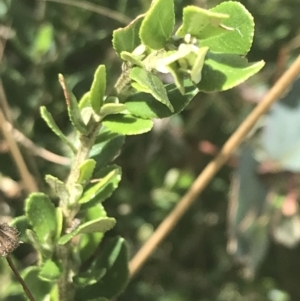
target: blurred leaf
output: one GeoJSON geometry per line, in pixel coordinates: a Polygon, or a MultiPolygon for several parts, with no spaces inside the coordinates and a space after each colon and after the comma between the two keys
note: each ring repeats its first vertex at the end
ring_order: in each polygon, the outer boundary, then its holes
{"type": "Polygon", "coordinates": [[[153,126],[153,122],[151,120],[141,119],[128,114],[126,115],[120,114],[118,115],[110,115],[104,118],[103,123],[103,125],[113,132],[124,135],[135,135],[145,133],[149,131],[150,131],[153,126]]]}
{"type": "Polygon", "coordinates": [[[173,0],[154,0],[151,5],[144,18],[142,22],[139,34],[143,44],[150,48],[158,50],[165,47],[166,43],[170,38],[173,31],[174,26],[175,22],[174,5],[173,0]]]}
{"type": "Polygon", "coordinates": [[[90,92],[90,103],[95,113],[98,114],[100,113],[100,110],[103,105],[103,100],[105,95],[106,85],[106,69],[105,65],[100,65],[95,72],[93,81],[90,92]]]}
{"type": "Polygon", "coordinates": [[[46,23],[45,24],[41,24],[39,28],[38,29],[36,37],[34,41],[32,52],[32,56],[36,58],[36,56],[42,56],[48,52],[53,42],[53,28],[52,24],[46,23]]]}

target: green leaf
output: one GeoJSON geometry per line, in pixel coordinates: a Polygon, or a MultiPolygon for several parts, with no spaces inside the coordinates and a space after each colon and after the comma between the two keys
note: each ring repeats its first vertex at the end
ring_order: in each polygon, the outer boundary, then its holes
{"type": "Polygon", "coordinates": [[[204,32],[200,37],[201,41],[199,42],[201,47],[208,46],[212,52],[216,52],[237,54],[246,55],[249,51],[251,47],[253,39],[254,33],[254,21],[252,16],[242,4],[238,2],[234,1],[235,2],[227,1],[229,2],[224,2],[217,6],[211,9],[210,11],[218,13],[224,13],[230,15],[230,18],[224,21],[223,24],[234,29],[235,30],[224,30],[221,35],[212,37],[204,32]]]}
{"type": "Polygon", "coordinates": [[[36,301],[37,300],[45,300],[45,296],[49,294],[51,290],[52,284],[48,282],[41,280],[39,277],[40,268],[35,266],[31,267],[29,267],[22,271],[21,275],[29,289],[36,301]]]}
{"type": "Polygon", "coordinates": [[[126,110],[126,106],[124,104],[120,103],[106,103],[108,104],[104,104],[99,114],[101,117],[102,118],[109,115],[118,114],[126,110]]]}
{"type": "Polygon", "coordinates": [[[174,114],[181,112],[189,103],[198,92],[199,91],[194,85],[191,81],[187,80],[184,83],[185,89],[185,93],[183,96],[174,84],[170,84],[166,86],[167,93],[170,100],[174,109],[174,113],[171,113],[169,109],[165,106],[157,101],[149,94],[143,93],[139,93],[129,96],[126,100],[125,104],[128,110],[133,115],[143,118],[161,118],[168,117],[174,114]]]}
{"type": "Polygon", "coordinates": [[[56,219],[56,211],[54,206],[48,196],[42,193],[33,193],[26,199],[25,212],[27,217],[31,225],[39,240],[43,244],[52,244],[51,239],[55,236],[57,228],[56,219]]]}
{"type": "Polygon", "coordinates": [[[61,269],[55,262],[50,259],[48,259],[42,264],[41,269],[39,273],[39,276],[42,280],[51,282],[53,281],[57,281],[59,278],[61,274],[61,269]]]}
{"type": "Polygon", "coordinates": [[[96,165],[96,161],[92,159],[86,159],[79,167],[79,177],[77,181],[77,183],[84,185],[87,183],[88,183],[92,176],[96,165]]]}
{"type": "Polygon", "coordinates": [[[170,38],[172,34],[175,22],[174,5],[173,0],[153,0],[151,6],[147,12],[141,26],[139,34],[143,44],[153,49],[160,50],[158,49],[164,48],[166,43],[170,38]]]}
{"type": "Polygon", "coordinates": [[[53,31],[54,33],[53,26],[50,24],[42,24],[38,29],[36,37],[34,41],[34,43],[32,51],[32,55],[33,57],[45,55],[49,50],[53,41],[53,31]]]}
{"type": "Polygon", "coordinates": [[[46,181],[51,188],[55,196],[59,198],[62,203],[66,205],[68,202],[70,196],[66,186],[62,181],[55,177],[51,175],[46,175],[45,178],[46,181]]]}
{"type": "Polygon", "coordinates": [[[94,79],[91,87],[90,94],[90,103],[95,113],[98,114],[103,104],[103,100],[105,95],[106,85],[106,70],[105,65],[100,65],[97,69],[94,75],[94,79]]]}
{"type": "Polygon", "coordinates": [[[113,46],[119,56],[121,56],[120,55],[122,51],[133,52],[135,48],[139,46],[141,43],[139,36],[139,32],[142,21],[143,21],[144,15],[140,15],[127,26],[125,28],[121,28],[113,31],[113,46]]]}
{"type": "Polygon", "coordinates": [[[100,134],[97,137],[94,145],[90,153],[90,157],[94,158],[97,162],[97,168],[101,168],[109,164],[120,152],[120,150],[125,141],[125,136],[117,134],[112,132],[108,129],[104,127],[100,130],[100,134]]]}
{"type": "MultiPolygon", "coordinates": [[[[103,236],[104,236],[103,233],[98,232],[94,232],[92,233],[87,233],[82,235],[79,248],[80,250],[80,258],[82,262],[86,261],[95,251],[99,245],[102,240],[103,236]]],[[[99,203],[92,207],[91,207],[84,211],[84,222],[87,222],[102,217],[107,217],[106,211],[101,203],[99,203]]]]}
{"type": "Polygon", "coordinates": [[[219,26],[223,20],[228,19],[230,15],[211,11],[213,10],[207,10],[194,6],[188,6],[183,9],[183,22],[175,34],[180,37],[183,37],[189,33],[192,37],[201,38],[201,33],[205,30],[209,32],[213,35],[222,33],[225,29],[219,26]]]}
{"type": "Polygon", "coordinates": [[[265,65],[263,61],[252,63],[248,63],[247,59],[234,54],[224,54],[210,53],[210,52],[206,55],[205,64],[202,70],[202,81],[196,86],[202,91],[207,92],[220,91],[227,90],[243,82],[256,73],[265,65]]]}
{"type": "Polygon", "coordinates": [[[87,222],[78,226],[75,230],[68,234],[64,235],[58,240],[58,244],[63,245],[73,238],[75,236],[80,234],[87,233],[99,232],[104,233],[113,228],[116,222],[117,221],[113,218],[105,217],[100,217],[100,218],[87,222]]]}
{"type": "Polygon", "coordinates": [[[59,81],[62,87],[66,101],[70,120],[74,126],[80,133],[84,134],[88,134],[88,129],[82,118],[78,103],[76,98],[74,94],[70,92],[69,88],[68,88],[64,78],[62,74],[59,74],[59,81]]]}
{"type": "Polygon", "coordinates": [[[83,287],[78,288],[75,295],[75,301],[87,300],[91,300],[95,298],[100,295],[111,300],[122,292],[126,286],[129,277],[128,258],[128,252],[126,244],[123,238],[118,238],[110,239],[104,246],[100,254],[96,264],[94,268],[106,268],[107,272],[101,279],[100,281],[94,284],[83,287]]]}
{"type": "Polygon", "coordinates": [[[128,52],[122,51],[121,56],[122,60],[126,61],[132,64],[133,65],[134,65],[138,66],[143,67],[142,57],[141,59],[140,56],[136,55],[133,54],[128,52]]]}
{"type": "Polygon", "coordinates": [[[145,133],[149,131],[150,131],[153,126],[153,122],[150,120],[140,119],[133,116],[127,114],[127,115],[119,114],[121,115],[110,115],[106,117],[103,121],[103,125],[113,132],[118,133],[124,135],[135,135],[145,133]]]}
{"type": "Polygon", "coordinates": [[[160,79],[154,74],[139,67],[136,67],[131,70],[130,74],[130,78],[138,83],[141,92],[150,93],[156,99],[160,102],[164,104],[169,108],[171,112],[174,112],[174,109],[169,99],[165,89],[164,85],[160,79]]]}
{"type": "Polygon", "coordinates": [[[74,154],[77,151],[75,147],[62,132],[57,125],[54,120],[51,114],[46,108],[45,106],[41,106],[40,109],[41,116],[47,124],[50,129],[64,142],[68,145],[73,152],[74,154]]]}
{"type": "Polygon", "coordinates": [[[106,198],[110,196],[113,190],[115,190],[121,178],[121,172],[120,168],[115,165],[112,166],[104,169],[102,172],[106,174],[100,174],[101,178],[99,182],[95,184],[90,188],[86,191],[84,193],[80,200],[77,202],[80,204],[84,204],[93,201],[93,206],[97,200],[97,202],[102,202],[106,198]]]}

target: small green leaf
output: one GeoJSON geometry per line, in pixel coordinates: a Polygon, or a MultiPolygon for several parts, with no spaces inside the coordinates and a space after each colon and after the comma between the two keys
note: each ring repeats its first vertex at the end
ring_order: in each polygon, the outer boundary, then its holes
{"type": "Polygon", "coordinates": [[[204,35],[200,36],[201,41],[199,43],[201,47],[205,46],[209,47],[210,51],[215,52],[236,54],[245,55],[249,52],[252,44],[254,33],[254,21],[252,16],[242,4],[238,2],[234,1],[227,1],[229,2],[224,2],[210,10],[211,12],[220,13],[224,13],[230,15],[230,19],[224,20],[223,24],[234,29],[232,30],[224,30],[221,35],[212,37],[208,35],[204,35]]]}
{"type": "Polygon", "coordinates": [[[229,18],[229,14],[224,14],[207,10],[194,6],[188,6],[183,9],[183,24],[179,28],[175,34],[180,37],[184,37],[185,35],[189,34],[193,37],[200,38],[201,36],[201,32],[205,30],[209,30],[213,35],[218,34],[226,30],[220,27],[221,22],[226,19],[229,18]],[[217,32],[214,31],[217,30],[217,32]]]}
{"type": "Polygon", "coordinates": [[[107,175],[104,176],[106,177],[101,178],[99,182],[95,184],[90,188],[86,191],[85,191],[83,195],[79,201],[79,204],[83,204],[88,202],[92,200],[112,182],[116,177],[119,178],[120,176],[120,168],[116,167],[113,170],[109,171],[107,175]]]}
{"type": "Polygon", "coordinates": [[[87,92],[83,95],[79,101],[78,105],[81,111],[82,111],[83,108],[89,107],[91,106],[90,101],[90,91],[87,92]]]}
{"type": "Polygon", "coordinates": [[[107,272],[101,279],[99,282],[83,287],[78,288],[75,295],[75,301],[88,300],[92,300],[98,296],[100,291],[100,295],[111,300],[122,292],[126,286],[129,277],[128,258],[128,253],[127,246],[123,238],[117,237],[118,238],[111,239],[105,244],[99,256],[96,260],[95,268],[106,268],[107,272]]]}
{"type": "Polygon", "coordinates": [[[116,222],[117,221],[113,218],[106,217],[102,217],[95,220],[90,221],[79,226],[73,231],[70,233],[63,236],[59,239],[58,244],[63,245],[72,239],[74,236],[85,233],[90,233],[97,232],[104,233],[113,228],[116,222]]]}
{"type": "Polygon", "coordinates": [[[96,161],[92,159],[86,159],[79,167],[79,177],[77,181],[77,183],[84,185],[90,180],[92,176],[96,165],[96,161]]]}
{"type": "Polygon", "coordinates": [[[125,28],[121,28],[113,31],[113,46],[119,56],[121,56],[120,55],[122,51],[133,52],[135,48],[139,46],[141,43],[139,36],[139,32],[140,28],[144,15],[140,15],[135,19],[127,26],[125,28]]]}
{"type": "Polygon", "coordinates": [[[118,115],[110,115],[106,117],[103,121],[103,125],[113,132],[118,133],[124,135],[135,135],[145,133],[149,131],[150,131],[153,126],[153,122],[150,120],[142,119],[134,117],[135,116],[127,115],[120,114],[118,115]]]}
{"type": "Polygon", "coordinates": [[[162,118],[171,116],[173,114],[181,112],[189,103],[198,92],[199,91],[190,80],[184,80],[185,92],[183,96],[174,84],[170,84],[166,86],[167,93],[170,100],[174,109],[174,113],[171,113],[169,109],[165,106],[154,99],[151,94],[142,93],[138,93],[128,97],[125,104],[128,110],[131,114],[139,117],[148,119],[153,118],[162,118]]]}
{"type": "Polygon", "coordinates": [[[63,213],[61,208],[59,207],[57,207],[56,210],[56,217],[57,225],[57,229],[55,237],[55,240],[58,240],[61,235],[63,227],[63,213]]]}
{"type": "Polygon", "coordinates": [[[54,206],[48,196],[42,193],[32,193],[26,200],[25,212],[27,217],[29,220],[31,225],[39,240],[43,244],[51,244],[51,239],[55,236],[57,228],[56,219],[56,211],[54,206]]]}
{"type": "MultiPolygon", "coordinates": [[[[83,262],[89,258],[95,251],[99,245],[102,240],[103,236],[104,236],[103,233],[98,232],[95,232],[91,233],[87,233],[82,235],[79,248],[80,248],[80,258],[82,262],[83,262]]],[[[91,207],[84,211],[84,222],[87,222],[102,217],[107,217],[106,211],[101,203],[99,203],[92,207],[91,207]]]]}
{"type": "Polygon", "coordinates": [[[141,26],[139,34],[142,41],[145,45],[153,49],[158,50],[165,47],[166,43],[170,38],[172,34],[175,22],[174,5],[173,0],[153,0],[151,6],[147,12],[141,26]]]}
{"type": "Polygon", "coordinates": [[[97,162],[97,168],[101,168],[109,164],[120,152],[120,150],[125,141],[125,136],[117,134],[112,132],[108,129],[104,127],[100,130],[100,134],[97,137],[94,145],[90,153],[90,157],[94,158],[97,162]]]}
{"type": "Polygon", "coordinates": [[[106,70],[105,65],[100,65],[97,69],[94,75],[94,79],[91,87],[90,94],[90,103],[95,113],[98,114],[103,104],[103,100],[105,95],[106,85],[106,70]]]}
{"type": "Polygon", "coordinates": [[[156,99],[160,102],[164,104],[169,108],[171,112],[174,112],[174,109],[169,99],[168,98],[164,85],[160,79],[154,74],[139,67],[136,67],[131,70],[130,74],[130,78],[138,83],[142,90],[141,92],[150,93],[156,99]]]}
{"type": "Polygon", "coordinates": [[[121,168],[116,165],[110,165],[96,172],[94,176],[102,181],[89,188],[84,194],[83,197],[79,201],[81,204],[80,210],[83,211],[102,202],[110,197],[117,187],[121,179],[121,168]],[[102,187],[100,183],[102,183],[102,187]]]}
{"type": "Polygon", "coordinates": [[[118,114],[126,110],[126,106],[124,104],[120,103],[106,103],[108,104],[104,104],[99,114],[101,117],[102,118],[109,115],[118,114]]]}
{"type": "Polygon", "coordinates": [[[46,108],[47,107],[42,106],[40,109],[40,112],[42,117],[47,124],[50,129],[64,142],[68,145],[73,152],[74,154],[77,151],[75,147],[62,132],[57,125],[54,120],[51,114],[46,108]]]}
{"type": "Polygon", "coordinates": [[[74,126],[80,133],[84,134],[88,134],[88,129],[83,120],[81,114],[76,97],[72,92],[71,94],[68,88],[64,78],[62,74],[59,74],[59,81],[62,87],[66,101],[70,120],[74,126]]]}
{"type": "Polygon", "coordinates": [[[59,278],[61,274],[61,269],[55,262],[50,259],[48,259],[42,264],[41,269],[39,273],[39,276],[42,280],[51,282],[53,281],[57,281],[59,278]]]}
{"type": "Polygon", "coordinates": [[[46,181],[51,188],[56,197],[58,197],[63,204],[68,204],[69,196],[70,198],[69,193],[66,186],[62,181],[55,177],[51,175],[46,175],[45,178],[46,181]]]}
{"type": "Polygon", "coordinates": [[[122,51],[121,56],[122,60],[126,61],[132,64],[133,65],[134,65],[138,66],[143,67],[143,63],[141,58],[139,58],[141,57],[128,52],[122,51]]]}
{"type": "Polygon", "coordinates": [[[207,92],[220,91],[227,90],[243,82],[256,73],[265,65],[263,61],[252,63],[248,63],[247,59],[234,54],[224,54],[210,53],[210,52],[206,55],[205,64],[202,70],[202,81],[196,86],[202,91],[207,92]]]}

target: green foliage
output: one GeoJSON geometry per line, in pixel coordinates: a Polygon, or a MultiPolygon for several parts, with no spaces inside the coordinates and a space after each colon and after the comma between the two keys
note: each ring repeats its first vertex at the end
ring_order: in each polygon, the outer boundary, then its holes
{"type": "MultiPolygon", "coordinates": [[[[38,267],[28,270],[25,277],[31,285],[35,281],[41,286],[33,290],[39,301],[50,296],[50,300],[56,301],[59,295],[60,301],[73,300],[110,300],[120,294],[125,288],[129,279],[128,256],[127,245],[122,237],[103,239],[105,233],[115,227],[116,219],[108,216],[102,203],[110,198],[118,187],[121,177],[121,167],[110,163],[119,155],[126,136],[136,135],[148,132],[153,128],[153,118],[172,117],[186,108],[199,91],[220,91],[229,89],[241,83],[263,68],[264,62],[249,63],[240,55],[245,55],[249,50],[253,40],[254,25],[252,17],[242,5],[236,2],[224,3],[208,11],[194,6],[187,6],[183,11],[182,25],[174,32],[175,21],[174,0],[154,0],[145,14],[139,16],[126,27],[114,30],[112,43],[117,54],[123,61],[122,72],[113,89],[106,65],[99,65],[95,72],[89,91],[85,91],[79,102],[75,98],[76,89],[71,89],[71,83],[78,81],[76,73],[68,76],[68,86],[62,74],[58,75],[66,102],[70,126],[75,137],[76,147],[68,139],[45,107],[41,107],[41,115],[51,129],[73,152],[71,167],[66,182],[50,174],[45,177],[55,201],[43,193],[33,193],[26,199],[25,218],[14,220],[27,234],[27,241],[31,242],[38,252],[38,267]]],[[[49,51],[52,39],[53,30],[50,25],[40,27],[34,51],[43,55],[49,51]]],[[[158,206],[166,207],[179,198],[180,193],[172,194],[168,186],[157,193],[157,200],[168,196],[168,201],[158,206]]],[[[187,189],[184,185],[178,185],[179,189],[187,189]]],[[[187,176],[189,185],[191,181],[187,176]]]]}

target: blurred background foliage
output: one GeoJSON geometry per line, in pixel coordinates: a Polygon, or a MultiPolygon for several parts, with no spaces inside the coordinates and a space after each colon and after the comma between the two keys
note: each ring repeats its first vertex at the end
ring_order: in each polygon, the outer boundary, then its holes
{"type": "MultiPolygon", "coordinates": [[[[75,0],[0,0],[0,105],[8,121],[12,123],[16,131],[14,137],[19,143],[23,156],[41,191],[47,191],[43,176],[49,173],[64,179],[69,171],[61,157],[61,164],[52,163],[53,156],[45,156],[40,147],[65,157],[71,156],[44,123],[39,114],[39,107],[44,104],[53,114],[58,125],[71,136],[63,95],[57,79],[58,73],[63,73],[79,99],[89,87],[95,70],[100,63],[106,65],[110,80],[107,84],[112,87],[120,72],[121,63],[111,47],[112,30],[125,25],[149,7],[151,0],[93,0],[87,1],[75,0]],[[20,132],[35,144],[31,148],[20,132]]],[[[263,1],[245,0],[241,1],[254,16],[256,27],[253,47],[249,55],[249,61],[264,59],[267,65],[260,74],[234,89],[223,93],[199,94],[182,114],[173,117],[156,121],[152,132],[136,137],[128,137],[117,162],[123,168],[123,177],[119,188],[105,204],[109,215],[116,217],[118,224],[108,235],[120,234],[127,240],[133,256],[190,186],[195,178],[241,122],[269,87],[299,52],[300,4],[299,0],[273,0],[263,1]]],[[[272,240],[252,279],[245,277],[240,266],[227,251],[227,211],[232,175],[238,160],[234,157],[218,174],[164,242],[160,246],[118,300],[169,301],[300,301],[300,267],[299,246],[290,249],[272,240]]],[[[22,213],[26,189],[22,186],[18,170],[11,157],[6,140],[1,135],[0,146],[0,209],[2,223],[22,213]]],[[[18,288],[12,281],[5,261],[0,260],[0,300],[13,300],[18,288]]],[[[20,269],[34,263],[36,258],[30,246],[23,244],[15,252],[15,260],[20,269]]],[[[177,18],[180,19],[182,7],[193,4],[207,9],[219,4],[221,0],[175,0],[177,18]]]]}

